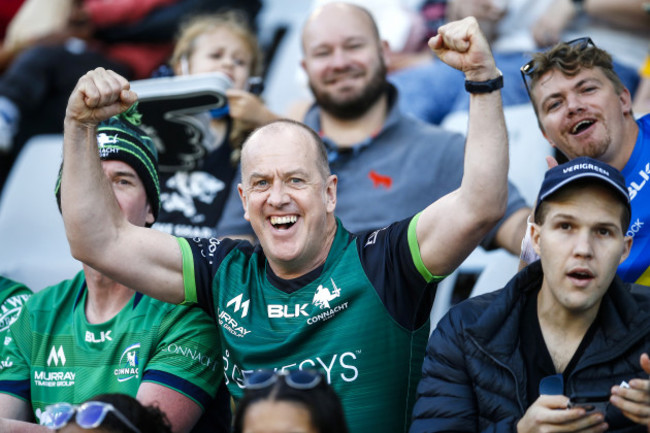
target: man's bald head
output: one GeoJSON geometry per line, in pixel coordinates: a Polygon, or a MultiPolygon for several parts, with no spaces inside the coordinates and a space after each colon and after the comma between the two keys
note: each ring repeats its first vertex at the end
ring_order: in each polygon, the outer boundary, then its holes
{"type": "Polygon", "coordinates": [[[304,24],[302,34],[302,44],[303,52],[305,52],[308,42],[309,32],[313,24],[333,16],[340,16],[344,14],[356,14],[361,21],[368,26],[375,38],[378,44],[381,40],[379,30],[375,21],[371,13],[364,7],[350,3],[342,2],[330,2],[318,8],[312,12],[304,24]]]}
{"type": "Polygon", "coordinates": [[[242,149],[242,175],[248,164],[248,150],[254,147],[258,142],[272,140],[275,145],[281,146],[284,138],[296,137],[307,146],[312,146],[313,150],[314,161],[321,176],[324,180],[331,174],[329,166],[326,148],[322,140],[312,129],[301,123],[290,119],[279,119],[256,129],[252,132],[244,143],[242,149]]]}

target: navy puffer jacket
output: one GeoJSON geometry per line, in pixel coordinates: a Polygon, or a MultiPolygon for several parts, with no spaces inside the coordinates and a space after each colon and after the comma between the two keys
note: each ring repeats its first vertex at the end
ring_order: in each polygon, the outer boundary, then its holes
{"type": "MultiPolygon", "coordinates": [[[[519,326],[526,295],[536,294],[541,285],[543,275],[539,260],[518,273],[503,289],[461,302],[440,321],[430,338],[423,366],[423,377],[418,387],[410,433],[450,431],[459,432],[514,432],[518,421],[533,402],[527,402],[525,368],[519,344],[519,326]]],[[[612,386],[634,378],[647,378],[639,363],[640,355],[650,350],[650,288],[640,293],[633,293],[616,277],[603,299],[599,317],[602,321],[591,342],[565,384],[566,395],[576,392],[608,392],[612,386]]],[[[622,415],[614,406],[610,405],[605,416],[611,431],[632,431],[647,432],[646,427],[633,423],[622,415]]]]}

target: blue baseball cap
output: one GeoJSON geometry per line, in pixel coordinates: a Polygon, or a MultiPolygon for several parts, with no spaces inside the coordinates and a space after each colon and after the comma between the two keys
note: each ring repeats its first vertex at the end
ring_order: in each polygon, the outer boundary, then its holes
{"type": "Polygon", "coordinates": [[[537,198],[535,209],[536,214],[541,203],[551,195],[568,185],[578,180],[590,178],[594,180],[599,181],[608,186],[614,191],[631,215],[631,208],[630,201],[625,180],[621,173],[613,167],[605,163],[589,157],[578,157],[568,162],[549,169],[546,173],[537,198]]]}

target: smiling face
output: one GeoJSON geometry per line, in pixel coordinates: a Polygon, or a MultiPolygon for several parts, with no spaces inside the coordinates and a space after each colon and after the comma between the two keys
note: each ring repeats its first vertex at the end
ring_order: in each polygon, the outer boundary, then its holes
{"type": "Polygon", "coordinates": [[[355,6],[333,2],[324,6],[313,14],[304,27],[302,39],[304,55],[302,65],[309,78],[309,85],[318,104],[326,111],[337,117],[344,118],[358,118],[373,106],[386,91],[386,56],[387,46],[380,41],[370,16],[355,6]]]}
{"type": "Polygon", "coordinates": [[[601,300],[615,276],[617,266],[628,256],[631,245],[631,238],[625,238],[621,222],[621,216],[624,211],[624,206],[618,197],[608,188],[596,182],[572,186],[568,186],[556,193],[544,204],[542,223],[533,225],[532,238],[534,249],[540,255],[544,276],[540,298],[540,303],[549,310],[562,311],[574,315],[597,311],[601,300]]]}
{"type": "Polygon", "coordinates": [[[627,121],[631,110],[631,97],[626,88],[618,95],[613,84],[598,67],[584,68],[575,76],[568,76],[553,68],[540,78],[532,90],[533,97],[542,131],[551,144],[559,149],[570,159],[580,156],[588,156],[621,168],[620,160],[626,161],[632,150],[625,150],[627,121]]]}
{"type": "Polygon", "coordinates": [[[277,275],[284,278],[294,278],[312,270],[325,261],[336,230],[335,214],[337,176],[324,174],[322,166],[317,163],[317,145],[304,127],[283,121],[270,124],[254,133],[246,143],[242,152],[242,182],[238,187],[245,212],[245,218],[250,222],[272,268],[277,275]]]}
{"type": "Polygon", "coordinates": [[[115,160],[106,160],[101,162],[104,173],[111,183],[114,193],[120,208],[123,213],[132,224],[143,227],[147,224],[153,224],[154,219],[144,186],[136,172],[131,166],[121,161],[115,160]]]}
{"type": "MultiPolygon", "coordinates": [[[[189,56],[187,73],[194,74],[213,72],[221,72],[228,76],[233,82],[233,88],[244,90],[253,67],[254,56],[245,40],[227,27],[219,27],[200,35],[193,41],[193,48],[189,56]]],[[[181,69],[179,64],[176,69],[181,69]]]]}

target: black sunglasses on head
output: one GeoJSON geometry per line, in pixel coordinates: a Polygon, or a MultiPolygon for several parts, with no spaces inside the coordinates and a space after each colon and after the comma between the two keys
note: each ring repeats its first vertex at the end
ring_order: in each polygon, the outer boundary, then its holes
{"type": "MultiPolygon", "coordinates": [[[[524,82],[526,90],[532,103],[531,93],[528,82],[528,78],[532,75],[535,70],[534,63],[533,59],[522,66],[520,69],[521,76],[524,82]]],[[[581,51],[585,49],[589,46],[595,47],[594,43],[590,37],[581,37],[564,43],[570,47],[577,47],[581,51]]]]}

